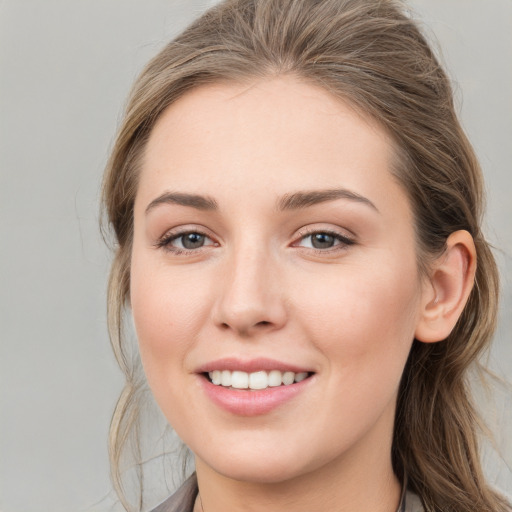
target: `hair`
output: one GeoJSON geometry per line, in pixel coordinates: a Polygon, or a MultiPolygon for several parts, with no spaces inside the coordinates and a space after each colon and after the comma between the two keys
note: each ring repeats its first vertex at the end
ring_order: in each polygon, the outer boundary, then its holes
{"type": "Polygon", "coordinates": [[[162,111],[190,90],[211,83],[248,82],[287,74],[319,86],[377,122],[392,137],[398,156],[393,171],[409,197],[415,220],[419,269],[428,274],[429,262],[443,252],[448,235],[457,230],[468,230],[475,242],[477,258],[475,283],[465,309],[451,334],[443,342],[426,344],[414,340],[400,385],[392,445],[392,467],[399,478],[407,478],[408,487],[419,495],[426,511],[505,511],[508,505],[485,481],[479,457],[478,438],[482,428],[469,390],[468,369],[474,367],[491,340],[496,323],[499,284],[495,260],[481,230],[484,192],[480,167],[473,150],[457,119],[450,81],[402,2],[390,0],[226,0],[207,11],[149,62],[134,85],[104,176],[103,206],[117,241],[109,282],[108,303],[109,330],[114,352],[127,380],[113,416],[110,435],[110,456],[115,489],[123,496],[120,461],[132,432],[138,430],[144,382],[126,345],[122,326],[130,289],[130,263],[133,233],[133,210],[141,161],[148,138],[162,111]]]}

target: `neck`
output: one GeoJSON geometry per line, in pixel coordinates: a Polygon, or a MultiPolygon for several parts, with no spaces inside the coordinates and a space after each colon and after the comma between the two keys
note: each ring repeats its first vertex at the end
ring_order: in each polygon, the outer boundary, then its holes
{"type": "Polygon", "coordinates": [[[337,459],[322,467],[283,481],[267,483],[240,481],[218,473],[199,458],[196,458],[196,469],[201,500],[197,500],[194,512],[233,512],[243,510],[247,512],[281,512],[286,509],[296,512],[309,512],[313,510],[321,510],[325,512],[359,512],[363,510],[371,510],[375,512],[397,512],[402,487],[392,470],[390,455],[390,446],[382,447],[373,446],[369,451],[367,444],[363,450],[354,449],[353,453],[343,455],[341,459],[337,459]]]}

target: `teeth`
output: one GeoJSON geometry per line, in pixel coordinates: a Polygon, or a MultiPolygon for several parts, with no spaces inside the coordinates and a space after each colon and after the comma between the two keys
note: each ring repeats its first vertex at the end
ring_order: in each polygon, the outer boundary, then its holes
{"type": "Polygon", "coordinates": [[[295,374],[292,372],[286,372],[283,374],[282,381],[284,385],[290,385],[293,383],[295,378],[295,374]]]}
{"type": "Polygon", "coordinates": [[[271,387],[276,387],[281,385],[282,383],[282,375],[281,371],[273,370],[268,373],[268,385],[271,387]]]}
{"type": "Polygon", "coordinates": [[[225,370],[221,372],[221,385],[227,387],[231,386],[232,379],[230,371],[225,370]]]}
{"type": "Polygon", "coordinates": [[[296,373],[295,376],[294,381],[298,383],[299,382],[300,382],[308,377],[308,373],[306,372],[296,373]]]}
{"type": "Polygon", "coordinates": [[[268,387],[268,375],[264,370],[259,372],[251,373],[248,378],[248,387],[255,390],[264,389],[268,387]]]}
{"type": "Polygon", "coordinates": [[[290,372],[282,372],[277,370],[273,370],[268,372],[264,371],[249,373],[241,371],[216,370],[209,372],[209,377],[213,384],[225,387],[231,387],[237,389],[244,389],[261,390],[270,387],[277,387],[283,385],[289,385],[300,382],[308,377],[308,372],[302,372],[298,373],[290,372]]]}
{"type": "Polygon", "coordinates": [[[231,374],[231,386],[236,389],[247,389],[249,386],[249,374],[245,372],[239,371],[233,371],[231,374]]]}

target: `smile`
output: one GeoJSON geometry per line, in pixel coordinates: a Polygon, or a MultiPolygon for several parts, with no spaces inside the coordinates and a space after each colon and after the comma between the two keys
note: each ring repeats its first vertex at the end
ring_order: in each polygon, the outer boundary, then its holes
{"type": "Polygon", "coordinates": [[[244,371],[214,370],[207,373],[209,379],[214,385],[234,389],[238,389],[263,390],[271,387],[289,386],[295,383],[299,383],[309,377],[309,372],[298,372],[273,370],[267,371],[258,371],[250,373],[244,371]]]}
{"type": "Polygon", "coordinates": [[[228,357],[207,363],[195,369],[195,374],[200,377],[199,382],[205,395],[211,403],[230,414],[243,417],[257,416],[269,413],[277,408],[286,407],[287,403],[295,401],[295,397],[305,394],[317,381],[317,372],[311,368],[266,358],[257,358],[249,360],[228,357]]]}

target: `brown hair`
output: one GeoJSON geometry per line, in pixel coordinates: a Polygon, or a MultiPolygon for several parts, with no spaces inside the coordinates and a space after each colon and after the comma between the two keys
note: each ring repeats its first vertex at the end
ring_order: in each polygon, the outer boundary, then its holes
{"type": "Polygon", "coordinates": [[[139,163],[148,137],[160,114],[186,92],[203,84],[226,81],[246,81],[289,73],[322,87],[377,121],[394,139],[399,156],[394,172],[409,196],[415,216],[419,266],[427,273],[429,259],[443,251],[448,235],[463,228],[473,235],[477,253],[476,283],[463,313],[451,335],[441,343],[426,344],[414,341],[399,390],[392,450],[393,467],[400,479],[407,475],[409,487],[420,496],[426,511],[508,511],[506,502],[486,484],[480,465],[477,438],[480,424],[468,390],[467,374],[491,340],[497,318],[498,278],[494,259],[481,232],[483,193],[481,172],[475,155],[456,117],[450,83],[433,52],[399,1],[385,0],[227,0],[209,10],[166,47],[144,68],[133,89],[104,178],[103,204],[118,241],[109,284],[109,330],[115,353],[127,381],[113,417],[110,436],[111,460],[116,489],[122,494],[119,462],[128,438],[139,422],[139,400],[144,385],[123,342],[122,319],[130,288],[130,260],[133,231],[133,208],[137,185],[139,163]]]}

